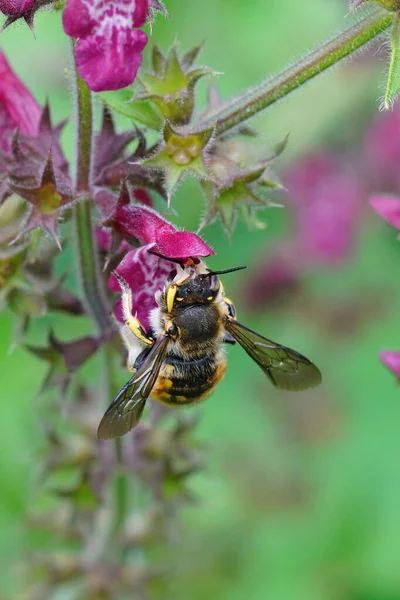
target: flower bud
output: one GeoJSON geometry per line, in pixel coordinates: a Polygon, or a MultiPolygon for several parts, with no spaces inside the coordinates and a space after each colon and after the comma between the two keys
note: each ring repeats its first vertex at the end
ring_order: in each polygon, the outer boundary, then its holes
{"type": "Polygon", "coordinates": [[[140,82],[144,89],[143,95],[139,96],[138,100],[148,99],[153,103],[165,119],[176,125],[187,124],[192,116],[195,104],[194,90],[197,82],[203,77],[214,73],[207,67],[192,68],[192,65],[200,50],[200,45],[194,48],[181,57],[178,56],[175,45],[170,51],[168,56],[164,56],[158,47],[154,45],[152,56],[153,73],[140,73],[140,82]]]}

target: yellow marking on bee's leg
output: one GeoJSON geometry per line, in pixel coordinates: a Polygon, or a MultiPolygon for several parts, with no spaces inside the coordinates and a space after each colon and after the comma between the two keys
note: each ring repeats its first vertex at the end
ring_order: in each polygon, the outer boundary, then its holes
{"type": "Polygon", "coordinates": [[[151,345],[155,342],[147,335],[145,330],[138,319],[132,314],[133,303],[132,296],[132,292],[128,284],[123,277],[115,271],[113,273],[117,280],[121,289],[122,295],[122,311],[125,325],[127,326],[134,336],[146,345],[151,345]]]}
{"type": "Polygon", "coordinates": [[[177,287],[174,283],[168,286],[165,296],[166,298],[167,313],[171,313],[173,307],[175,296],[177,291],[177,287]]]}
{"type": "Polygon", "coordinates": [[[152,339],[147,335],[143,327],[138,319],[132,316],[129,320],[125,321],[125,323],[134,336],[144,343],[148,345],[152,345],[154,343],[152,339]]]}

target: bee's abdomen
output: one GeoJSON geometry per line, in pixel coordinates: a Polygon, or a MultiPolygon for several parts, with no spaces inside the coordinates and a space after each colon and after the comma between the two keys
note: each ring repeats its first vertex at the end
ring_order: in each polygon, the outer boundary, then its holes
{"type": "Polygon", "coordinates": [[[170,405],[177,405],[193,403],[204,399],[211,393],[218,382],[222,380],[226,369],[226,361],[223,351],[215,355],[208,355],[196,360],[191,361],[172,355],[167,356],[165,364],[151,393],[151,398],[160,400],[170,405]]]}

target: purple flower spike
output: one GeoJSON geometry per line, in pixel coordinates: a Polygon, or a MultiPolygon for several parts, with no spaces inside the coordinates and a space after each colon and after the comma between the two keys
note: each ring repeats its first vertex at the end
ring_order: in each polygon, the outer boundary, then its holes
{"type": "Polygon", "coordinates": [[[398,379],[400,379],[400,352],[396,351],[384,351],[379,354],[379,357],[386,367],[395,374],[398,379]]]}
{"type": "MultiPolygon", "coordinates": [[[[144,245],[127,253],[116,269],[117,273],[125,279],[132,290],[133,304],[133,311],[145,327],[149,327],[149,315],[152,309],[156,307],[155,293],[163,288],[168,275],[177,265],[167,259],[184,261],[191,259],[196,261],[200,257],[211,256],[214,252],[197,234],[178,230],[154,211],[146,207],[134,205],[122,205],[117,208],[114,226],[123,234],[137,238],[144,245]]],[[[109,288],[113,291],[120,292],[120,285],[113,274],[109,281],[109,288]]],[[[116,308],[117,319],[122,320],[120,300],[116,308]]]]}
{"type": "Polygon", "coordinates": [[[392,196],[374,196],[368,201],[377,214],[380,216],[397,229],[400,230],[400,199],[396,197],[392,196]]]}
{"type": "Polygon", "coordinates": [[[147,42],[147,35],[142,31],[136,28],[143,26],[148,14],[148,0],[80,0],[68,0],[66,8],[63,14],[63,24],[65,32],[70,36],[78,39],[75,49],[75,53],[78,71],[90,89],[97,92],[124,88],[133,82],[142,60],[141,53],[147,42]]]}

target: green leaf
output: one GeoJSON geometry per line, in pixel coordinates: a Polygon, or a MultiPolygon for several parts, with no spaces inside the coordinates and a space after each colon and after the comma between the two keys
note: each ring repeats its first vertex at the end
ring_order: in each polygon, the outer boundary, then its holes
{"type": "Polygon", "coordinates": [[[383,100],[383,108],[386,110],[390,109],[395,101],[400,91],[400,15],[397,13],[393,20],[393,26],[390,45],[391,45],[391,52],[388,75],[385,93],[383,100]]]}
{"type": "Polygon", "coordinates": [[[163,126],[163,120],[162,118],[147,99],[136,99],[132,97],[132,91],[126,88],[124,89],[115,91],[105,92],[98,94],[105,104],[112,110],[146,126],[158,131],[163,126]]]}

